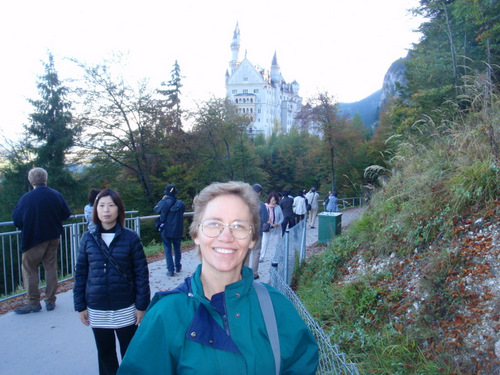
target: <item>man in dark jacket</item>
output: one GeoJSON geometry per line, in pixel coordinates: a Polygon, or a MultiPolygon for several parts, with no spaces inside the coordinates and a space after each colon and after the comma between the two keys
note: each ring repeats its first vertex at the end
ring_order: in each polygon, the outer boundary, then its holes
{"type": "Polygon", "coordinates": [[[174,260],[172,256],[172,244],[173,244],[175,260],[175,272],[179,273],[182,267],[181,262],[181,240],[183,232],[183,222],[185,209],[185,205],[182,200],[177,199],[175,195],[179,192],[174,185],[167,185],[162,200],[154,207],[154,211],[160,214],[160,221],[164,224],[161,232],[161,236],[163,241],[167,268],[167,276],[174,276],[174,260]]]}
{"type": "Polygon", "coordinates": [[[288,224],[290,229],[294,226],[295,220],[295,216],[293,210],[293,204],[294,200],[290,195],[290,191],[287,190],[283,192],[283,197],[279,204],[281,208],[283,213],[284,219],[282,223],[282,236],[285,232],[288,224]]]}
{"type": "Polygon", "coordinates": [[[48,173],[42,168],[34,168],[29,171],[28,178],[34,189],[21,197],[13,211],[12,217],[15,225],[21,229],[22,245],[22,270],[24,287],[27,292],[27,301],[25,305],[14,310],[17,314],[26,314],[32,312],[37,312],[41,311],[40,298],[40,293],[38,288],[40,263],[44,265],[46,286],[45,291],[45,304],[48,311],[54,310],[58,285],[57,268],[57,252],[62,232],[62,222],[70,217],[71,213],[67,203],[59,192],[47,186],[48,173]]]}

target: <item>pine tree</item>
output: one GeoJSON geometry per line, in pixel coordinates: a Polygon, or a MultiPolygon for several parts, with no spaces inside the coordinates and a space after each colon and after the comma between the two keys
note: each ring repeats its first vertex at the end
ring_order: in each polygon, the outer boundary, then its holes
{"type": "Polygon", "coordinates": [[[37,165],[43,167],[51,169],[63,169],[65,165],[65,154],[74,144],[74,140],[77,133],[76,128],[72,127],[72,115],[70,111],[71,104],[66,98],[68,90],[60,81],[54,65],[54,60],[52,54],[49,54],[49,63],[44,63],[45,71],[45,75],[40,77],[37,86],[41,99],[35,100],[30,99],[29,101],[35,108],[35,112],[29,115],[31,121],[30,125],[26,126],[27,132],[36,137],[37,143],[32,147],[37,155],[36,161],[37,165]]]}
{"type": "Polygon", "coordinates": [[[181,79],[181,71],[177,59],[171,72],[171,79],[168,83],[162,82],[162,87],[169,87],[166,89],[159,89],[158,92],[163,95],[167,97],[168,102],[167,107],[172,113],[173,121],[172,121],[176,129],[181,129],[182,125],[182,112],[180,105],[180,96],[181,92],[180,90],[182,86],[181,79]]]}
{"type": "Polygon", "coordinates": [[[25,127],[27,134],[35,138],[28,147],[35,155],[34,166],[45,168],[49,176],[49,184],[64,194],[70,205],[80,201],[83,194],[77,181],[73,179],[66,165],[66,154],[74,144],[80,128],[72,123],[71,103],[67,98],[69,90],[59,79],[55,66],[53,55],[49,52],[48,63],[44,63],[45,74],[39,77],[37,84],[40,99],[28,99],[34,108],[34,112],[29,115],[30,124],[25,127]]]}

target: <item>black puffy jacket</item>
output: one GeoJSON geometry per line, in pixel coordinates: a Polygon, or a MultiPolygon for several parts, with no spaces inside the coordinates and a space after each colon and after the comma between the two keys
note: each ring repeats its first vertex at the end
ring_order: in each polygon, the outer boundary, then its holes
{"type": "Polygon", "coordinates": [[[133,286],[108,260],[99,246],[107,246],[101,238],[101,227],[97,226],[94,232],[85,232],[81,239],[75,275],[74,296],[74,309],[79,312],[84,310],[88,307],[98,310],[116,310],[128,307],[134,303],[137,310],[146,310],[150,300],[149,274],[147,262],[141,241],[137,233],[127,228],[123,228],[118,222],[115,235],[108,249],[111,255],[131,281],[133,286]]]}

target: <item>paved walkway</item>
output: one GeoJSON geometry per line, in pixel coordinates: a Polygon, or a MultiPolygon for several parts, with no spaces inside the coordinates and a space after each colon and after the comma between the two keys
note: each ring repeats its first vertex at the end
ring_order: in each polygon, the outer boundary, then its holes
{"type": "MultiPolygon", "coordinates": [[[[27,374],[58,375],[62,374],[85,375],[98,374],[97,355],[92,329],[83,325],[73,307],[73,295],[71,290],[58,294],[56,310],[50,312],[46,311],[42,301],[42,312],[23,315],[18,315],[11,311],[0,317],[0,373],[7,375],[27,374]]],[[[184,279],[192,274],[199,263],[192,250],[184,253],[182,258],[183,270],[178,276],[167,278],[164,260],[149,264],[151,295],[158,291],[169,290],[180,284],[184,279]]],[[[259,267],[260,281],[268,283],[270,274],[270,261],[275,251],[269,251],[264,261],[259,267]]],[[[360,214],[351,210],[343,213],[342,222],[343,228],[360,214]]],[[[307,246],[316,243],[318,235],[318,229],[307,229],[307,246]]],[[[269,249],[273,249],[271,242],[269,249]]]]}

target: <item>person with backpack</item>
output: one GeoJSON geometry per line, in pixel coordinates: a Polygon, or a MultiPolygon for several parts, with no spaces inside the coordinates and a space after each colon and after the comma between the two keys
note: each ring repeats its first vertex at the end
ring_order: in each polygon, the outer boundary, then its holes
{"type": "Polygon", "coordinates": [[[173,185],[167,185],[164,192],[164,196],[154,208],[155,212],[160,214],[160,222],[164,224],[162,225],[161,236],[164,246],[165,256],[167,268],[167,275],[171,277],[175,275],[174,272],[180,273],[182,268],[181,259],[181,241],[183,233],[183,228],[185,205],[183,201],[175,197],[178,192],[177,188],[173,185]],[[174,260],[172,254],[172,246],[173,244],[174,256],[174,260]]]}
{"type": "Polygon", "coordinates": [[[319,195],[316,191],[316,187],[312,187],[308,193],[306,194],[306,198],[311,208],[308,212],[310,228],[315,228],[316,224],[317,217],[318,211],[318,203],[319,195]]]}

